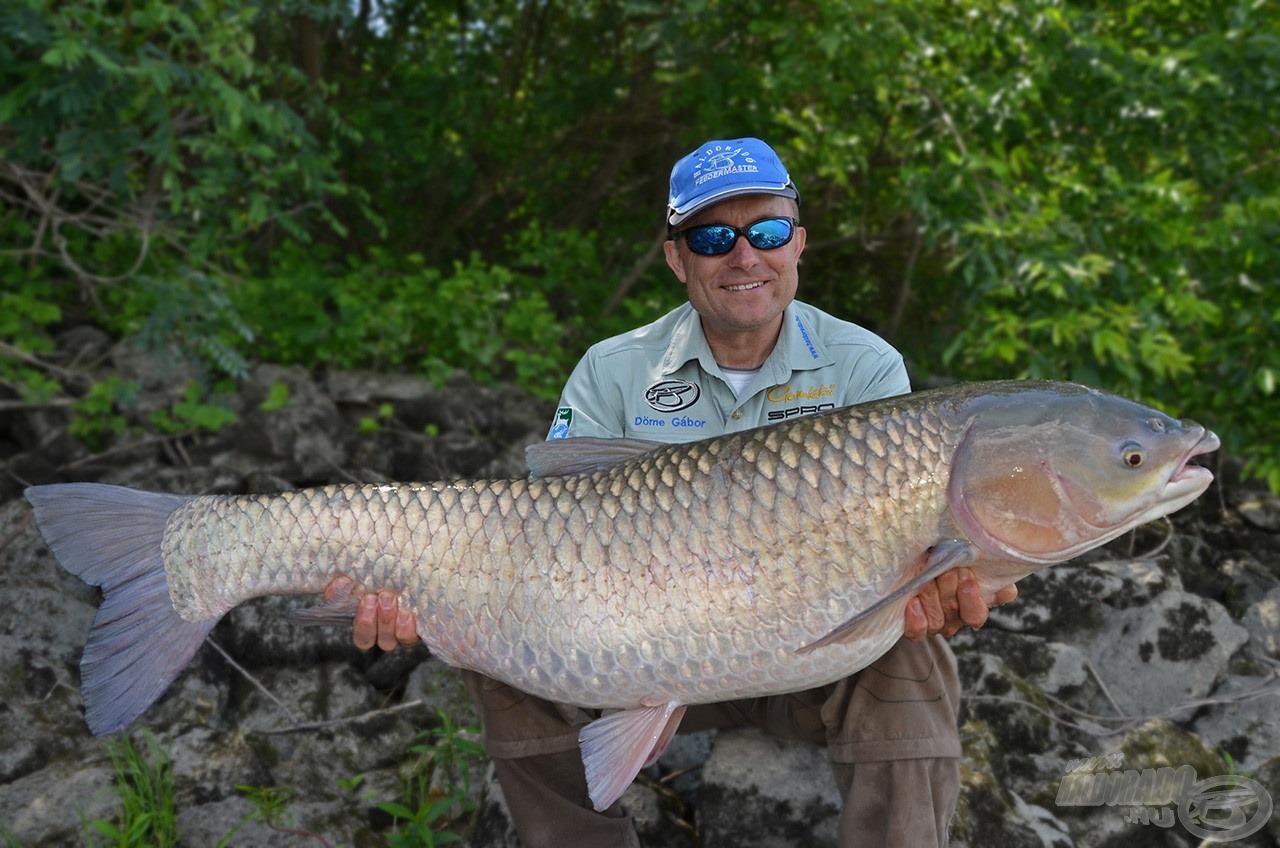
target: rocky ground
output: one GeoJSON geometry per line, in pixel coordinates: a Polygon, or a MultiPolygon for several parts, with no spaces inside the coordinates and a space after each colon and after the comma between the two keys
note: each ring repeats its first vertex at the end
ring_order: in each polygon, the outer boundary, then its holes
{"type": "MultiPolygon", "coordinates": [[[[1280,796],[1280,500],[1236,480],[1228,466],[1222,482],[1168,524],[1141,530],[1078,562],[1025,579],[1019,602],[999,610],[987,628],[953,639],[963,676],[964,789],[952,837],[956,846],[1189,846],[1261,825],[1235,844],[1280,846],[1280,815],[1268,816],[1270,799],[1280,796]],[[1124,787],[1126,770],[1159,778],[1159,768],[1193,770],[1192,789],[1168,797],[1091,794],[1100,780],[1124,787]],[[1249,783],[1214,780],[1230,770],[1250,776],[1249,783]]],[[[118,820],[119,798],[112,740],[90,737],[81,714],[77,667],[98,595],[54,564],[20,495],[26,484],[90,479],[180,493],[271,491],[325,482],[423,480],[463,476],[522,476],[522,446],[543,437],[552,409],[512,388],[477,386],[461,376],[442,388],[405,377],[262,367],[257,369],[234,401],[238,422],[215,433],[146,439],[128,431],[104,437],[96,454],[69,436],[67,407],[6,408],[0,425],[0,661],[0,840],[20,846],[93,843],[94,820],[118,820]]],[[[518,846],[484,761],[448,769],[475,718],[457,675],[420,648],[384,654],[354,650],[348,631],[296,628],[283,620],[295,600],[259,599],[230,613],[188,670],[130,735],[141,751],[160,750],[171,760],[179,839],[182,845],[419,845],[379,805],[398,800],[420,814],[455,790],[476,807],[446,826],[476,848],[518,846]],[[270,822],[257,815],[253,797],[283,801],[270,822]]],[[[623,799],[641,822],[645,846],[833,846],[838,802],[821,751],[744,731],[683,736],[623,799]]],[[[81,330],[62,338],[62,368],[88,362],[142,386],[131,414],[142,415],[180,403],[187,376],[81,330]]]]}

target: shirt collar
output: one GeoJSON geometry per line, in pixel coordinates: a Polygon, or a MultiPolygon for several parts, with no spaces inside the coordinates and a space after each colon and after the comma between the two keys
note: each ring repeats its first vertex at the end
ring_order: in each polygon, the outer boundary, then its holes
{"type": "MultiPolygon", "coordinates": [[[[783,322],[777,345],[762,367],[762,374],[767,374],[775,384],[790,380],[792,371],[817,369],[833,364],[834,360],[812,326],[807,309],[801,309],[794,300],[784,311],[783,322]]],[[[717,373],[718,367],[705,336],[698,313],[687,302],[682,308],[685,312],[680,318],[672,335],[662,363],[663,375],[673,374],[691,360],[696,360],[704,371],[710,374],[717,373]]]]}

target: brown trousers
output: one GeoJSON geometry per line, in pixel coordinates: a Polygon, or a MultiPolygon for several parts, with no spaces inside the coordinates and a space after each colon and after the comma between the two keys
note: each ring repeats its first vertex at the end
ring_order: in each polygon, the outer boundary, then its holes
{"type": "MultiPolygon", "coordinates": [[[[960,747],[957,725],[959,686],[955,659],[946,641],[936,636],[919,643],[902,640],[867,669],[829,686],[800,693],[689,707],[680,728],[684,732],[752,724],[784,738],[802,740],[826,747],[835,779],[845,801],[839,825],[839,846],[944,845],[958,796],[960,747]]],[[[639,848],[634,826],[617,802],[603,814],[592,810],[578,747],[578,729],[593,717],[580,709],[547,702],[475,673],[463,675],[482,716],[483,740],[522,842],[529,848],[639,848]]]]}

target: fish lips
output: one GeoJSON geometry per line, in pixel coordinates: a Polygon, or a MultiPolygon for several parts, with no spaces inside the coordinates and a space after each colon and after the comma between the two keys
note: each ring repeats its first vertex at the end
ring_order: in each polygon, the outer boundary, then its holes
{"type": "MultiPolygon", "coordinates": [[[[1182,422],[1188,430],[1201,430],[1200,438],[1193,443],[1174,466],[1158,499],[1147,512],[1147,520],[1152,520],[1177,511],[1188,505],[1202,494],[1214,480],[1214,474],[1208,469],[1192,461],[1197,457],[1218,450],[1221,445],[1219,437],[1212,431],[1192,422],[1182,422]]],[[[1133,526],[1143,522],[1139,519],[1133,526]]]]}
{"type": "Polygon", "coordinates": [[[1189,425],[1200,429],[1202,434],[1199,440],[1191,446],[1174,468],[1168,480],[1169,486],[1180,486],[1188,483],[1199,487],[1197,494],[1209,485],[1214,477],[1213,472],[1191,461],[1196,457],[1216,451],[1221,447],[1221,441],[1214,432],[1199,425],[1189,425]]]}

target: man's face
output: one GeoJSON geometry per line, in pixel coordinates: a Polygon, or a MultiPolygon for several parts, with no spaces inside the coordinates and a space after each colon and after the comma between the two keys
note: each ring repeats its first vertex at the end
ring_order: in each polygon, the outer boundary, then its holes
{"type": "MultiPolygon", "coordinates": [[[[762,250],[752,247],[746,238],[739,236],[731,252],[717,256],[704,256],[693,253],[683,239],[668,241],[664,246],[668,264],[677,278],[686,285],[690,302],[700,315],[708,334],[734,335],[758,330],[775,328],[784,309],[794,299],[798,285],[798,262],[805,244],[805,229],[798,226],[792,240],[781,248],[762,250]]],[[[726,224],[742,228],[763,218],[796,216],[796,203],[786,198],[768,195],[749,195],[728,199],[702,211],[679,226],[680,230],[707,224],[726,224]]]]}

